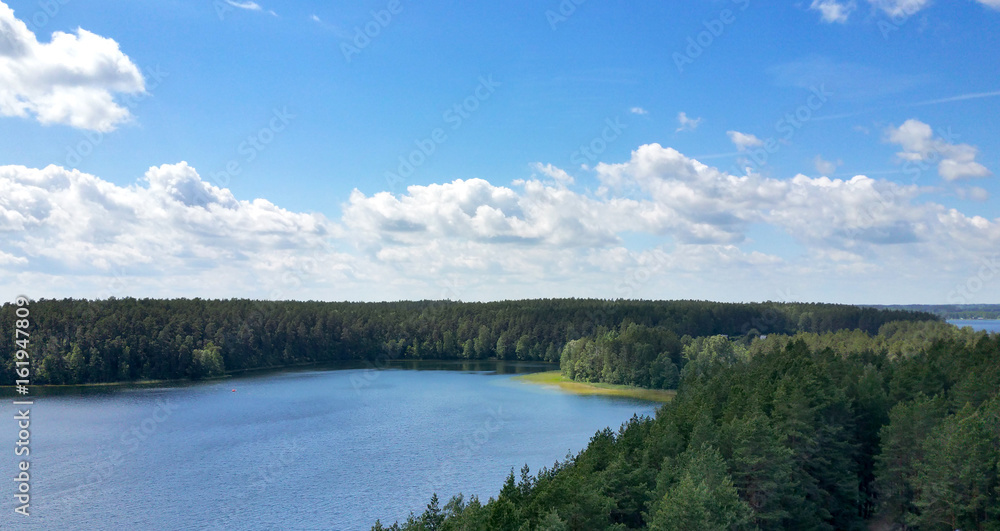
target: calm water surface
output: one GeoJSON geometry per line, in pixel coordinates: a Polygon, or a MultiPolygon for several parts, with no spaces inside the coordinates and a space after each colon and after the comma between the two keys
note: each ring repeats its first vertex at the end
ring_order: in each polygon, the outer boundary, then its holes
{"type": "MultiPolygon", "coordinates": [[[[656,405],[633,400],[577,396],[512,380],[513,375],[487,371],[437,370],[351,370],[307,370],[230,379],[197,385],[89,390],[39,398],[31,410],[31,513],[29,519],[13,515],[13,481],[2,481],[1,529],[368,529],[377,518],[390,522],[423,509],[433,491],[444,501],[458,491],[486,498],[496,495],[509,471],[526,463],[534,471],[583,448],[596,430],[618,426],[634,414],[654,415],[656,405]]],[[[19,459],[13,456],[15,425],[9,397],[0,402],[1,475],[13,477],[19,459]]],[[[500,370],[532,371],[543,368],[509,365],[500,370]]]]}
{"type": "Polygon", "coordinates": [[[947,320],[948,323],[953,324],[959,327],[972,327],[973,329],[978,331],[983,330],[990,332],[995,332],[1000,333],[1000,320],[947,320]]]}

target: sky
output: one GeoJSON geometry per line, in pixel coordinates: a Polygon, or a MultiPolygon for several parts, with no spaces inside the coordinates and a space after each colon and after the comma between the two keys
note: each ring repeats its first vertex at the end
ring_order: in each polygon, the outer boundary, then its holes
{"type": "Polygon", "coordinates": [[[868,304],[1000,303],[1000,134],[1000,0],[862,0],[631,2],[579,0],[285,2],[226,0],[0,0],[0,291],[37,298],[177,297],[330,300],[446,299],[472,301],[551,297],[804,301],[868,304]]]}

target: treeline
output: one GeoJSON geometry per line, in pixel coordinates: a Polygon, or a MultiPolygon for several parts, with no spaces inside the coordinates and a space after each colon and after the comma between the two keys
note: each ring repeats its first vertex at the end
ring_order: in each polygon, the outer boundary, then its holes
{"type": "MultiPolygon", "coordinates": [[[[756,329],[732,339],[723,335],[699,337],[684,336],[680,338],[672,331],[659,327],[653,328],[633,323],[625,323],[616,330],[599,330],[597,334],[568,342],[561,353],[560,368],[564,375],[577,381],[610,383],[658,389],[674,389],[684,372],[702,372],[705,366],[721,361],[732,362],[748,358],[751,346],[758,352],[787,340],[788,336],[779,334],[759,335],[756,329]]],[[[956,328],[941,321],[913,321],[886,322],[875,335],[861,329],[844,330],[837,334],[821,336],[814,332],[803,332],[804,336],[822,347],[840,348],[844,345],[856,346],[858,351],[868,348],[883,350],[892,356],[924,349],[930,340],[959,332],[956,328]]],[[[910,314],[918,317],[925,314],[910,314]]]]}
{"type": "Polygon", "coordinates": [[[931,313],[936,315],[945,319],[1000,319],[1000,305],[996,304],[962,304],[960,305],[905,305],[871,306],[878,309],[905,310],[931,313]]]}
{"type": "Polygon", "coordinates": [[[387,528],[377,522],[374,530],[439,531],[462,530],[728,530],[833,529],[1000,530],[1000,336],[943,326],[889,325],[877,336],[849,331],[779,337],[753,343],[740,355],[711,357],[684,371],[676,399],[659,410],[655,419],[633,418],[617,431],[603,429],[580,454],[532,476],[526,468],[517,479],[512,472],[497,496],[485,502],[456,496],[442,506],[434,495],[426,511],[387,528]]]}
{"type": "MultiPolygon", "coordinates": [[[[239,370],[341,360],[414,359],[485,359],[558,361],[565,343],[633,323],[683,336],[769,332],[819,331],[857,327],[874,330],[890,319],[935,319],[931,315],[897,311],[889,312],[838,305],[762,303],[754,304],[726,304],[696,301],[647,302],[564,299],[469,303],[442,301],[368,303],[285,302],[187,299],[169,300],[115,298],[99,301],[75,300],[41,300],[30,303],[30,350],[33,384],[64,384],[161,379],[199,378],[239,370]]],[[[5,366],[0,375],[0,385],[12,385],[15,377],[14,305],[5,303],[0,314],[0,355],[5,366]]]]}

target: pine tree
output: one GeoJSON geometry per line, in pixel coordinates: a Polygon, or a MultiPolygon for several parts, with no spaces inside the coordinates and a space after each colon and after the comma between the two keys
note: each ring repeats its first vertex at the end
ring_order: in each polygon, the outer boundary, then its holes
{"type": "Polygon", "coordinates": [[[649,529],[656,531],[684,531],[697,529],[730,530],[749,528],[752,510],[749,505],[740,498],[732,479],[727,472],[725,463],[718,451],[712,446],[704,445],[697,449],[688,450],[682,458],[677,482],[669,487],[665,495],[652,508],[649,529]]]}

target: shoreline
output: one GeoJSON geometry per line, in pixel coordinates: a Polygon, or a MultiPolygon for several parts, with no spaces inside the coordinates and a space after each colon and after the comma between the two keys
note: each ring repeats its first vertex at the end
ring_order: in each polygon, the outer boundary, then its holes
{"type": "Polygon", "coordinates": [[[662,403],[670,402],[677,393],[673,390],[660,390],[613,384],[580,382],[571,380],[562,375],[561,371],[556,370],[515,376],[514,380],[537,385],[543,385],[551,387],[556,387],[565,392],[580,395],[596,395],[624,397],[662,403]]]}
{"type": "MultiPolygon", "coordinates": [[[[163,385],[185,386],[211,382],[218,382],[259,372],[284,372],[288,370],[331,367],[341,365],[345,366],[330,370],[342,370],[346,368],[366,368],[372,365],[365,365],[366,360],[331,360],[323,361],[302,362],[286,365],[274,365],[232,370],[218,376],[195,379],[186,378],[118,381],[112,382],[92,382],[72,384],[29,384],[32,389],[51,390],[55,391],[76,388],[97,389],[101,388],[136,387],[149,387],[163,385]]],[[[387,369],[405,369],[405,364],[421,365],[476,363],[485,363],[542,364],[552,366],[557,366],[550,362],[534,361],[498,360],[494,358],[473,360],[463,359],[402,359],[390,360],[378,370],[387,369]]],[[[16,385],[0,385],[0,397],[4,396],[4,391],[16,389],[16,385]]]]}

